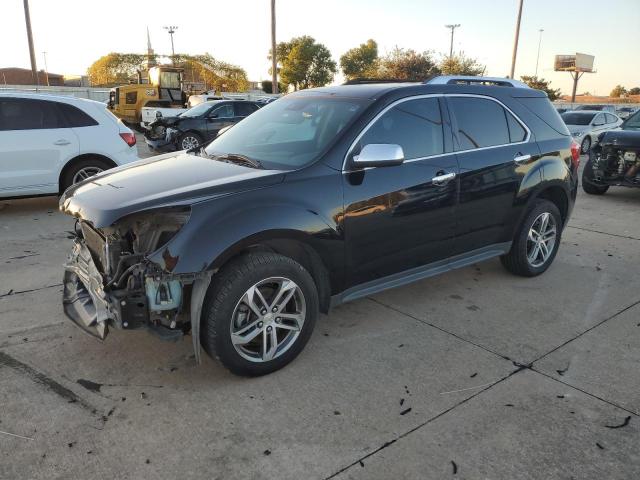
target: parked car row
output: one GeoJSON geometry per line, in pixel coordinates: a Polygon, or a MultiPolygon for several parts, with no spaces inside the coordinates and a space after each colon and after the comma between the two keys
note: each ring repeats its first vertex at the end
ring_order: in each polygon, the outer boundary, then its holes
{"type": "Polygon", "coordinates": [[[581,153],[587,153],[590,149],[597,141],[598,136],[603,132],[614,129],[620,126],[622,121],[619,117],[613,114],[595,110],[580,109],[563,113],[561,116],[575,140],[581,145],[581,153]]]}

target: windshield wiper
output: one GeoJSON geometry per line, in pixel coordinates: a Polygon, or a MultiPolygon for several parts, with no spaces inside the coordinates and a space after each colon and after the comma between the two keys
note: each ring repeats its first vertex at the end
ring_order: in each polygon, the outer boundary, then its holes
{"type": "Polygon", "coordinates": [[[216,155],[210,155],[212,158],[223,161],[240,165],[248,166],[254,168],[263,169],[264,167],[260,161],[246,156],[241,154],[233,153],[226,153],[228,154],[216,155]]]}

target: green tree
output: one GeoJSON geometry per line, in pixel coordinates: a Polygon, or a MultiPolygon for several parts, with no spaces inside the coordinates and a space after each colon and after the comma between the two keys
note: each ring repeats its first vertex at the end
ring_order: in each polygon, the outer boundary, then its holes
{"type": "Polygon", "coordinates": [[[481,64],[476,59],[465,56],[461,51],[461,53],[452,57],[448,56],[443,58],[439,65],[439,69],[443,75],[456,75],[475,76],[482,75],[487,67],[481,64]]]}
{"type": "Polygon", "coordinates": [[[349,50],[340,57],[340,66],[345,77],[349,80],[360,78],[373,78],[377,76],[378,70],[378,46],[374,39],[369,39],[367,42],[349,50]]]}
{"type": "Polygon", "coordinates": [[[117,53],[113,52],[101,57],[90,66],[87,71],[91,85],[98,86],[109,86],[127,83],[135,79],[138,70],[142,70],[146,69],[147,55],[126,53],[117,53]]]}
{"type": "Polygon", "coordinates": [[[276,51],[279,68],[279,72],[282,82],[289,85],[293,85],[295,90],[324,86],[332,80],[336,71],[336,62],[332,60],[330,52],[326,46],[317,42],[310,36],[294,37],[290,41],[279,43],[276,47],[276,51]]]}
{"type": "Polygon", "coordinates": [[[561,93],[560,89],[552,89],[550,85],[551,82],[539,77],[535,76],[521,76],[520,79],[526,84],[530,87],[534,89],[545,91],[549,99],[549,100],[553,101],[561,97],[561,93]]]}
{"type": "Polygon", "coordinates": [[[629,88],[628,94],[631,95],[640,95],[640,87],[634,87],[630,89],[629,88]]]}
{"type": "Polygon", "coordinates": [[[380,60],[380,76],[388,78],[403,80],[424,80],[429,77],[434,75],[438,75],[440,71],[432,56],[432,52],[427,51],[420,53],[410,49],[402,49],[397,47],[380,60]]]}
{"type": "Polygon", "coordinates": [[[610,93],[610,97],[617,98],[618,98],[628,93],[625,87],[621,85],[617,85],[610,93]]]}

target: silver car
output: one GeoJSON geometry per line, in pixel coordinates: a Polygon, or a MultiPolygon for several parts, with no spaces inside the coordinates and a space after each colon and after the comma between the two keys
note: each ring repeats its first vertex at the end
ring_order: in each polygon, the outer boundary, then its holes
{"type": "Polygon", "coordinates": [[[617,128],[623,121],[616,115],[599,111],[579,110],[581,111],[571,111],[563,113],[561,116],[568,128],[575,141],[581,145],[581,152],[586,154],[597,141],[598,136],[603,132],[617,128]]]}

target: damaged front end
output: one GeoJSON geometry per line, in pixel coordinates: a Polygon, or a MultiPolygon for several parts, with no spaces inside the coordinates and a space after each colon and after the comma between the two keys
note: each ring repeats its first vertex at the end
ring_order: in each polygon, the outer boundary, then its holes
{"type": "Polygon", "coordinates": [[[600,136],[598,144],[590,153],[590,161],[586,168],[592,168],[592,174],[589,178],[601,185],[614,185],[636,187],[640,187],[640,132],[616,130],[606,132],[600,136]]]}
{"type": "Polygon", "coordinates": [[[160,118],[149,125],[149,129],[144,134],[146,143],[151,149],[163,152],[176,150],[176,146],[177,138],[180,132],[175,126],[174,118],[166,119],[160,118]]]}
{"type": "Polygon", "coordinates": [[[74,323],[93,336],[104,340],[111,327],[128,330],[146,328],[165,340],[177,340],[190,330],[194,337],[194,346],[199,361],[199,323],[201,304],[210,279],[210,272],[180,275],[171,273],[179,258],[172,256],[167,246],[170,241],[189,220],[190,207],[170,207],[132,214],[105,228],[95,228],[89,221],[78,219],[76,226],[76,235],[72,252],[65,266],[64,277],[63,307],[65,313],[74,323]],[[164,263],[162,267],[148,259],[154,253],[160,253],[164,263]]]}

